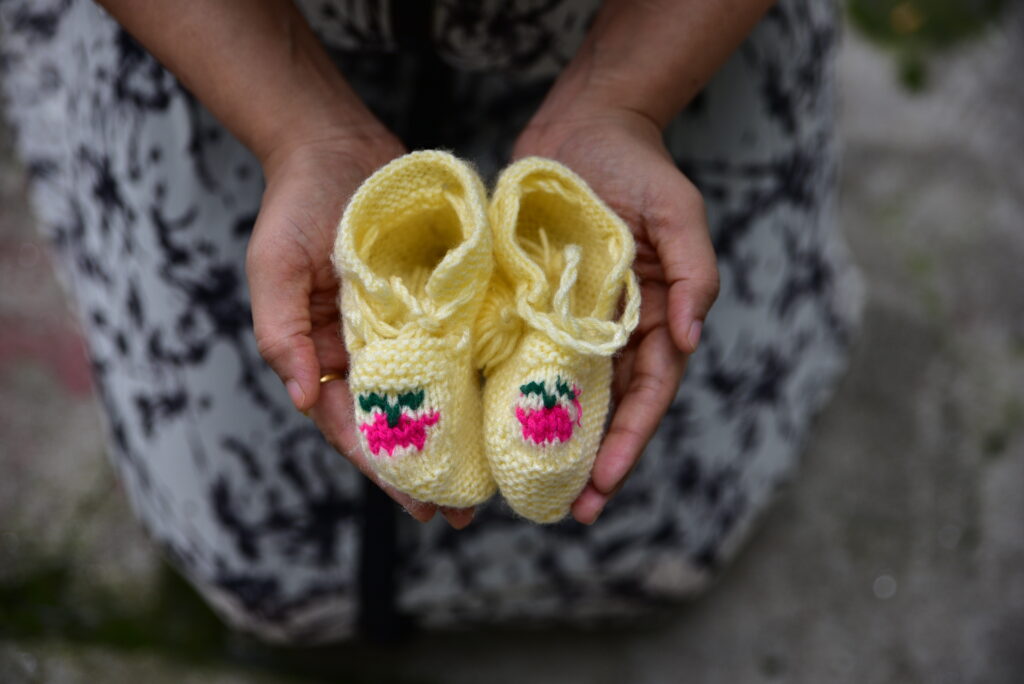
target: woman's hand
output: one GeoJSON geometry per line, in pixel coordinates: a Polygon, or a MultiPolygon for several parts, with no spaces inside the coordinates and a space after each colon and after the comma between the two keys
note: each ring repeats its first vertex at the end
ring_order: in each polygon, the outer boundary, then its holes
{"type": "Polygon", "coordinates": [[[718,293],[718,275],[701,196],[679,171],[662,143],[662,130],[697,94],[775,0],[736,0],[728,3],[703,0],[605,0],[575,56],[562,72],[515,147],[514,156],[538,155],[558,160],[582,176],[599,196],[629,224],[637,240],[637,257],[634,268],[641,282],[642,305],[639,326],[616,362],[613,389],[616,406],[608,432],[598,452],[589,483],[573,505],[573,515],[580,523],[592,523],[629,474],[671,403],[687,363],[700,339],[702,323],[718,293]]]}
{"type": "MultiPolygon", "coordinates": [[[[388,161],[405,152],[400,142],[384,132],[355,136],[344,130],[333,134],[325,131],[322,135],[276,148],[262,161],[267,185],[246,258],[256,339],[261,355],[282,379],[297,409],[307,411],[330,443],[418,520],[426,522],[436,513],[435,505],[418,502],[380,481],[362,453],[353,417],[352,399],[344,378],[320,385],[319,378],[328,371],[344,372],[349,362],[339,334],[338,281],[331,262],[336,230],[344,206],[363,180],[388,161]]],[[[443,510],[451,525],[462,528],[472,519],[472,511],[443,510]]]]}
{"type": "Polygon", "coordinates": [[[523,132],[515,148],[514,157],[534,155],[555,159],[579,174],[632,229],[638,247],[634,268],[641,282],[642,303],[639,325],[625,349],[614,361],[613,394],[616,406],[611,424],[597,455],[590,482],[572,506],[573,516],[581,523],[592,524],[631,471],[674,398],[689,355],[695,351],[701,335],[702,322],[718,294],[719,280],[702,199],[695,187],[680,173],[663,145],[660,127],[651,119],[637,112],[612,108],[599,108],[585,114],[574,113],[570,118],[546,118],[545,123],[532,125],[523,132]]]}
{"type": "MultiPolygon", "coordinates": [[[[363,179],[404,150],[348,85],[292,0],[211,0],[187,3],[98,0],[102,5],[203,103],[262,163],[267,186],[248,252],[247,265],[256,337],[261,353],[285,383],[296,407],[310,413],[330,442],[368,476],[380,484],[361,454],[352,420],[351,398],[342,380],[319,385],[321,372],[346,369],[347,357],[339,337],[338,286],[330,260],[336,227],[344,206],[363,179]]],[[[416,502],[386,487],[382,487],[417,519],[428,520],[437,507],[416,502]]],[[[454,527],[466,525],[471,512],[444,512],[454,527]]]]}

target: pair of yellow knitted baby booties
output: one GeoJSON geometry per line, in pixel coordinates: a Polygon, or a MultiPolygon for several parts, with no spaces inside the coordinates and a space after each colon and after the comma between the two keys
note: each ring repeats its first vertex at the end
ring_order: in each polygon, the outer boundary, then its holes
{"type": "Polygon", "coordinates": [[[576,174],[555,161],[533,157],[515,162],[502,172],[490,201],[478,175],[468,164],[443,151],[420,151],[395,159],[367,179],[353,196],[340,223],[332,260],[342,282],[340,303],[344,338],[350,357],[349,382],[362,449],[382,479],[416,499],[459,508],[477,505],[492,496],[498,486],[514,511],[535,522],[554,522],[564,517],[589,478],[609,405],[612,355],[624,345],[639,319],[639,290],[631,267],[636,249],[629,229],[576,174]]]}

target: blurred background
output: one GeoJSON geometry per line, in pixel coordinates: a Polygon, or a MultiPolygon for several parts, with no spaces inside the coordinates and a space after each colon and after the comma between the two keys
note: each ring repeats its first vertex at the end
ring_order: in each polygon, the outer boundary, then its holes
{"type": "Polygon", "coordinates": [[[626,631],[437,633],[393,649],[352,645],[304,650],[269,648],[227,631],[183,582],[167,569],[136,524],[105,460],[101,427],[82,344],[26,205],[25,175],[13,157],[8,134],[0,127],[0,682],[286,683],[331,681],[436,682],[514,681],[549,682],[1024,682],[1024,163],[1024,5],[1000,0],[850,0],[841,53],[842,222],[869,286],[864,326],[849,372],[806,447],[800,476],[781,497],[747,548],[709,593],[680,608],[670,620],[626,631]]]}

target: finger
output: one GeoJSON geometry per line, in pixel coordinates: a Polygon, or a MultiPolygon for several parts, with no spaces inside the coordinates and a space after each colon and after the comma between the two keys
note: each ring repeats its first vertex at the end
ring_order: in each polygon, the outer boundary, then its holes
{"type": "Polygon", "coordinates": [[[334,312],[331,322],[314,329],[311,338],[314,344],[315,353],[321,369],[321,375],[332,372],[342,374],[347,373],[349,358],[341,337],[339,318],[340,314],[334,312]]]}
{"type": "Polygon", "coordinates": [[[663,326],[653,330],[645,336],[638,347],[629,386],[617,406],[607,433],[597,454],[592,472],[592,484],[599,493],[611,495],[635,465],[674,397],[685,368],[686,356],[676,349],[667,330],[663,326]]]}
{"type": "Polygon", "coordinates": [[[583,524],[590,525],[594,523],[600,515],[609,498],[595,489],[592,483],[589,483],[573,503],[571,509],[574,519],[583,524]]]}
{"type": "Polygon", "coordinates": [[[618,404],[628,389],[634,366],[636,355],[636,347],[631,344],[625,347],[618,353],[614,359],[611,391],[613,405],[618,404]]]}
{"type": "Polygon", "coordinates": [[[307,410],[316,403],[319,395],[320,368],[312,339],[309,298],[312,287],[313,270],[303,257],[288,250],[280,238],[268,235],[268,228],[258,226],[249,246],[246,265],[252,308],[254,331],[259,352],[284,383],[295,406],[300,410],[307,410]]]}
{"type": "MultiPolygon", "coordinates": [[[[632,377],[638,344],[650,331],[666,323],[667,294],[660,277],[658,283],[641,280],[641,304],[639,325],[627,345],[616,356],[614,360],[612,384],[612,403],[617,404],[628,389],[632,377]]],[[[658,270],[660,275],[660,264],[658,270]]]]}
{"type": "Polygon", "coordinates": [[[439,510],[448,523],[455,529],[460,530],[468,526],[472,520],[475,514],[475,508],[454,508],[441,506],[439,510]]]}
{"type": "Polygon", "coordinates": [[[662,264],[666,280],[669,284],[668,305],[669,325],[674,343],[680,351],[691,353],[695,351],[699,342],[704,320],[718,295],[720,285],[714,250],[711,242],[703,200],[694,186],[672,166],[674,182],[667,183],[659,190],[653,191],[652,206],[646,216],[648,237],[655,249],[662,264]]]}
{"type": "Polygon", "coordinates": [[[421,522],[427,522],[433,517],[437,509],[436,505],[416,500],[381,480],[368,461],[359,443],[353,418],[353,405],[351,395],[345,382],[340,381],[327,382],[322,388],[317,404],[310,410],[310,414],[329,442],[361,472],[376,484],[414,518],[421,522]]]}

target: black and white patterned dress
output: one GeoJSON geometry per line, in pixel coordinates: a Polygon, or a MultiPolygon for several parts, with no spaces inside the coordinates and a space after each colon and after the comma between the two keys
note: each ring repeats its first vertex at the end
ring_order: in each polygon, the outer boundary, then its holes
{"type": "MultiPolygon", "coordinates": [[[[311,422],[293,410],[281,383],[256,353],[243,268],[244,254],[264,186],[257,162],[180,84],[90,0],[0,0],[0,53],[8,116],[30,178],[35,211],[58,256],[62,276],[81,313],[109,432],[111,457],[140,519],[177,567],[231,623],[269,638],[309,642],[343,637],[394,605],[426,626],[523,620],[580,620],[631,613],[700,590],[739,546],[781,482],[792,476],[809,420],[831,392],[856,327],[861,289],[835,221],[837,160],[832,62],[837,38],[838,7],[819,0],[781,0],[706,89],[669,127],[665,138],[680,167],[705,195],[723,286],[677,399],[635,472],[596,525],[537,526],[517,519],[498,501],[484,506],[468,529],[456,533],[439,519],[422,526],[371,494],[354,468],[327,445],[311,422]]],[[[391,0],[307,0],[299,4],[353,86],[410,147],[444,147],[470,159],[490,177],[505,163],[516,135],[579,43],[597,3],[590,0],[444,0],[404,3],[391,0]]]]}

